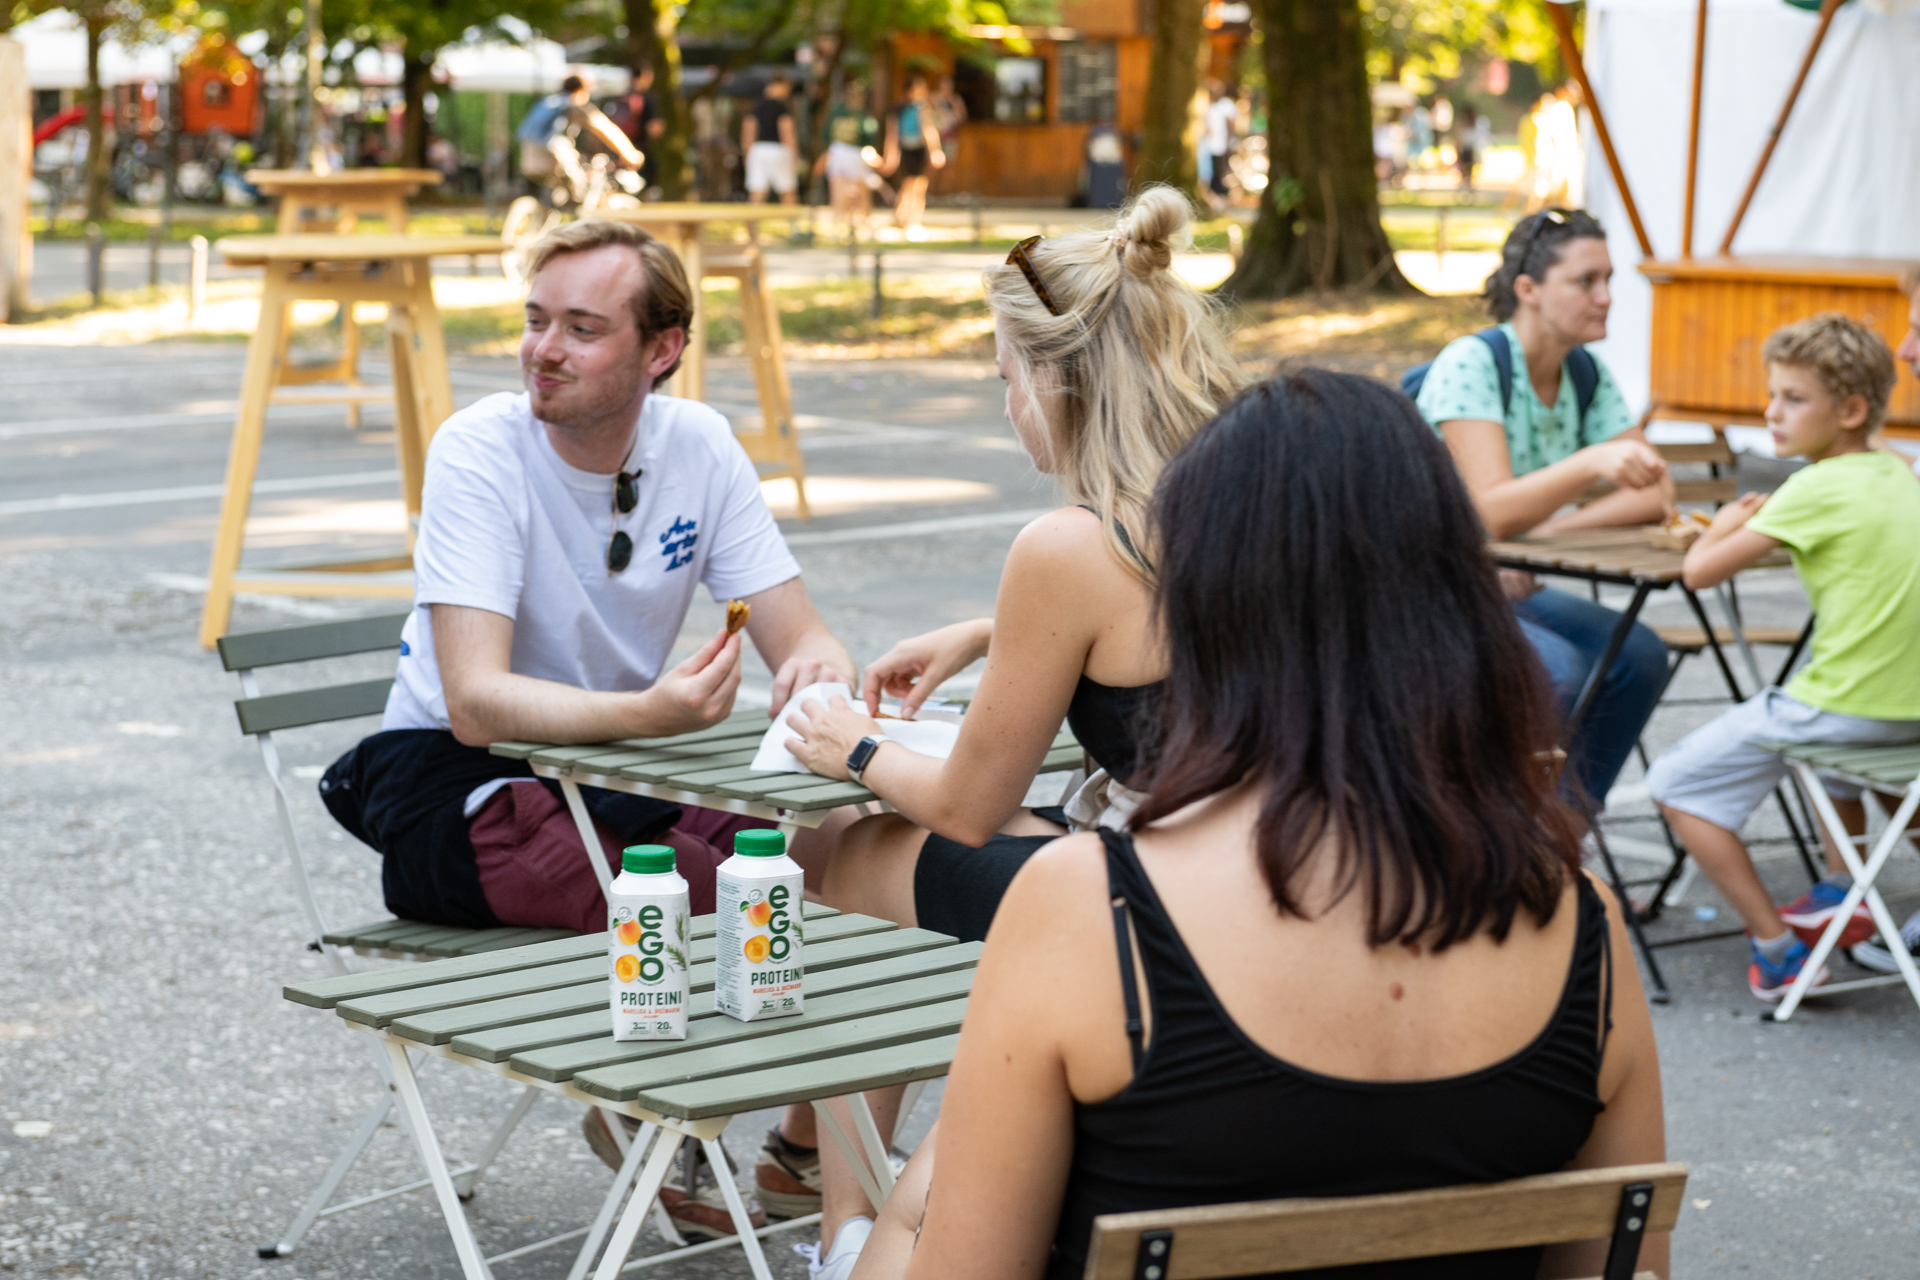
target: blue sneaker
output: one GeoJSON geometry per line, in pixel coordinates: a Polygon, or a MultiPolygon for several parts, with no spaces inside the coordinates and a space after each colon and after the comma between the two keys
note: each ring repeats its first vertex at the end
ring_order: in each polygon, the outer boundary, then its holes
{"type": "MultiPolygon", "coordinates": [[[[1748,975],[1750,990],[1757,999],[1770,1004],[1779,1002],[1799,975],[1813,950],[1796,937],[1778,965],[1768,960],[1755,942],[1750,941],[1751,962],[1748,975]]],[[[1815,975],[1811,985],[1816,988],[1827,983],[1831,975],[1823,965],[1815,975]]]]}
{"type": "MultiPolygon", "coordinates": [[[[1816,883],[1799,899],[1781,910],[1781,919],[1809,946],[1816,944],[1843,902],[1849,890],[1824,879],[1816,883]]],[[[1876,936],[1877,927],[1863,900],[1855,906],[1850,921],[1841,934],[1836,946],[1843,949],[1855,946],[1876,936]]]]}

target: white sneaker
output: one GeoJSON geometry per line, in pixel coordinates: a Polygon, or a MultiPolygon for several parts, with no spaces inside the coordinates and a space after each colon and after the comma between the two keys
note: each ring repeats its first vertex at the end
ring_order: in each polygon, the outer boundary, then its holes
{"type": "Polygon", "coordinates": [[[794,1252],[807,1259],[809,1280],[849,1280],[862,1250],[874,1226],[874,1219],[857,1216],[846,1220],[837,1232],[833,1248],[826,1258],[821,1258],[819,1244],[793,1245],[794,1252]]]}
{"type": "MultiPolygon", "coordinates": [[[[1897,974],[1899,969],[1892,952],[1877,939],[1854,946],[1851,953],[1856,962],[1869,969],[1888,974],[1897,974]]],[[[1910,955],[1920,961],[1920,912],[1915,912],[1901,928],[1900,936],[1910,955]]]]}

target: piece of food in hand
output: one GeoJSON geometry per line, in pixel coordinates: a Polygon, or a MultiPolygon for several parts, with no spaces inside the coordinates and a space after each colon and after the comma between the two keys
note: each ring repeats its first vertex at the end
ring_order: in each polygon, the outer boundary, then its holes
{"type": "Polygon", "coordinates": [[[1659,525],[1647,527],[1648,539],[1654,546],[1671,550],[1686,551],[1712,523],[1712,518],[1702,511],[1695,510],[1687,513],[1676,512],[1659,525]]]}
{"type": "Polygon", "coordinates": [[[733,599],[728,602],[726,610],[726,632],[729,637],[739,632],[747,622],[751,613],[750,605],[741,600],[733,599]]]}

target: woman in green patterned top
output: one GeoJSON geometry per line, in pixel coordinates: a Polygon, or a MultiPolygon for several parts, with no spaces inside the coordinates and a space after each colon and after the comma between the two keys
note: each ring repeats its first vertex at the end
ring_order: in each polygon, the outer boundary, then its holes
{"type": "MultiPolygon", "coordinates": [[[[1428,368],[1416,399],[1421,412],[1443,438],[1490,533],[1497,538],[1658,521],[1670,503],[1671,488],[1664,463],[1649,445],[1606,366],[1583,347],[1606,336],[1612,270],[1602,227],[1585,212],[1550,209],[1518,222],[1505,242],[1500,266],[1487,280],[1484,294],[1498,327],[1451,342],[1428,368]],[[1566,510],[1595,480],[1614,483],[1617,491],[1578,509],[1566,510]]],[[[1574,741],[1569,772],[1591,810],[1599,808],[1665,686],[1665,647],[1650,629],[1637,623],[1605,677],[1574,741]]],[[[1570,711],[1619,618],[1615,612],[1566,592],[1544,588],[1528,574],[1501,575],[1516,614],[1552,680],[1564,715],[1570,711]]]]}

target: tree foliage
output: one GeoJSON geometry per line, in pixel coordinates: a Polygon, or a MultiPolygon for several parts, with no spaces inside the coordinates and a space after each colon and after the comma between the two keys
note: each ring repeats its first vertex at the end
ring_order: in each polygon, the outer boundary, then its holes
{"type": "Polygon", "coordinates": [[[1539,0],[1359,0],[1368,42],[1368,71],[1374,80],[1396,80],[1409,72],[1416,80],[1446,83],[1463,79],[1494,58],[1538,65],[1548,79],[1558,79],[1558,40],[1539,0]]]}

